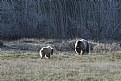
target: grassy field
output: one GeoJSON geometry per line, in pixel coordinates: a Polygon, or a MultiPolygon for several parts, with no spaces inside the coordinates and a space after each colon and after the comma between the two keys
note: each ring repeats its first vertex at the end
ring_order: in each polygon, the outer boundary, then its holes
{"type": "MultiPolygon", "coordinates": [[[[121,81],[121,53],[115,51],[120,51],[120,46],[119,46],[116,44],[114,44],[94,43],[93,50],[91,51],[90,55],[75,55],[75,53],[73,49],[73,45],[75,41],[76,40],[67,41],[49,40],[25,39],[20,39],[22,40],[12,41],[4,41],[4,47],[0,48],[0,81],[121,81]],[[38,51],[41,47],[46,46],[46,45],[50,45],[56,49],[54,52],[54,55],[49,59],[40,59],[40,57],[38,51]]],[[[93,45],[93,42],[91,42],[92,43],[93,45]]]]}
{"type": "Polygon", "coordinates": [[[30,52],[23,53],[16,53],[8,51],[4,52],[1,52],[0,55],[0,81],[121,81],[121,54],[119,53],[114,54],[96,55],[97,54],[86,55],[80,56],[82,55],[75,55],[73,54],[69,55],[65,55],[64,52],[57,55],[58,54],[54,54],[51,58],[52,59],[40,59],[39,55],[35,52],[34,54],[30,52]]]}

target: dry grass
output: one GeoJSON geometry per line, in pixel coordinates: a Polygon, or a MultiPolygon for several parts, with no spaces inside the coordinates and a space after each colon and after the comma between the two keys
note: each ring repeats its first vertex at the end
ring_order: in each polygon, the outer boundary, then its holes
{"type": "MultiPolygon", "coordinates": [[[[4,42],[4,46],[5,45],[8,47],[12,49],[23,50],[33,51],[37,51],[44,46],[50,45],[51,46],[57,51],[74,51],[74,45],[76,41],[77,40],[60,40],[54,39],[56,40],[50,39],[40,39],[42,40],[38,39],[34,39],[25,38],[21,39],[15,41],[11,41],[7,42],[9,41],[4,42]]],[[[105,41],[104,43],[104,41],[100,43],[99,42],[89,41],[90,48],[90,52],[93,53],[110,53],[114,52],[119,51],[121,50],[121,48],[119,44],[119,42],[113,41],[115,42],[105,41]]]]}
{"type": "Polygon", "coordinates": [[[121,47],[118,45],[114,43],[110,44],[99,43],[93,47],[93,52],[98,53],[110,53],[115,52],[121,50],[121,47]]]}
{"type": "Polygon", "coordinates": [[[121,54],[100,55],[95,55],[95,54],[79,56],[80,55],[72,55],[74,54],[69,55],[65,55],[65,52],[61,53],[58,54],[60,55],[54,55],[50,58],[52,59],[40,59],[38,55],[38,53],[26,53],[22,54],[11,52],[1,52],[0,55],[0,81],[120,81],[121,79],[121,54]]]}
{"type": "Polygon", "coordinates": [[[84,56],[79,55],[75,55],[75,53],[73,49],[73,47],[75,40],[64,41],[54,40],[48,40],[42,39],[44,40],[32,39],[19,39],[21,40],[13,41],[4,41],[5,47],[1,48],[0,51],[0,81],[121,81],[121,53],[117,53],[116,51],[121,49],[120,48],[117,44],[113,43],[111,44],[97,43],[90,41],[90,42],[92,45],[93,50],[90,51],[93,52],[89,55],[82,55],[84,56]],[[52,59],[40,59],[37,49],[40,47],[45,46],[45,45],[49,45],[53,46],[56,50],[51,58],[52,59]],[[107,50],[108,48],[108,51],[104,51],[107,50]]]}

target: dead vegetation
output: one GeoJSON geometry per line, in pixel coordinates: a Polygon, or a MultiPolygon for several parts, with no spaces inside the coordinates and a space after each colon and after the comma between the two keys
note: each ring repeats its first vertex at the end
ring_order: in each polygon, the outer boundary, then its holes
{"type": "Polygon", "coordinates": [[[65,55],[65,53],[59,53],[58,55],[54,54],[51,58],[52,59],[40,59],[40,58],[37,53],[31,53],[27,52],[23,54],[22,53],[10,52],[4,52],[0,53],[0,75],[1,76],[0,79],[2,81],[76,81],[74,80],[79,81],[120,81],[121,79],[121,72],[120,74],[121,68],[121,54],[116,53],[113,55],[114,54],[106,55],[94,55],[96,54],[89,55],[85,55],[81,56],[77,55],[65,55]]]}
{"type": "MultiPolygon", "coordinates": [[[[64,52],[69,51],[74,51],[74,47],[76,40],[58,40],[54,39],[56,40],[48,39],[40,39],[42,40],[38,39],[34,39],[24,38],[19,40],[13,41],[3,41],[5,45],[4,46],[1,50],[9,50],[22,51],[20,50],[25,51],[34,51],[38,52],[42,47],[47,46],[48,46],[48,45],[53,47],[56,52],[61,51],[63,52],[66,51],[64,52]]],[[[90,49],[90,53],[109,53],[116,52],[121,50],[121,48],[119,44],[119,42],[109,42],[107,41],[103,42],[99,42],[89,41],[90,49]]]]}
{"type": "Polygon", "coordinates": [[[81,56],[79,55],[75,55],[74,46],[74,44],[76,40],[67,40],[69,41],[61,40],[63,41],[57,40],[49,40],[41,39],[43,40],[33,39],[19,39],[21,40],[11,41],[4,41],[4,47],[1,47],[0,50],[0,80],[3,81],[119,81],[121,80],[120,76],[121,78],[121,54],[116,51],[120,51],[120,46],[116,43],[102,43],[91,41],[89,41],[91,49],[90,52],[91,52],[90,55],[85,55],[81,56]],[[50,57],[52,58],[50,59],[41,59],[37,50],[42,47],[48,45],[49,45],[55,48],[54,55],[50,57]]]}

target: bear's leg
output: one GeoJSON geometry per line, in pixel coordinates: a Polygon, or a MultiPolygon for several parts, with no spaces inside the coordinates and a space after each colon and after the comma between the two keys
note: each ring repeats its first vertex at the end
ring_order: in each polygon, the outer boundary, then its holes
{"type": "Polygon", "coordinates": [[[53,49],[51,49],[51,55],[53,55],[53,49]]]}
{"type": "Polygon", "coordinates": [[[81,52],[80,48],[76,48],[76,52],[79,56],[81,52]]]}
{"type": "Polygon", "coordinates": [[[85,52],[85,50],[82,50],[81,53],[83,56],[85,52]]]}
{"type": "Polygon", "coordinates": [[[47,56],[50,60],[50,54],[46,55],[46,58],[47,56]]]}
{"type": "Polygon", "coordinates": [[[41,58],[42,60],[45,56],[45,54],[43,53],[41,58]]]}

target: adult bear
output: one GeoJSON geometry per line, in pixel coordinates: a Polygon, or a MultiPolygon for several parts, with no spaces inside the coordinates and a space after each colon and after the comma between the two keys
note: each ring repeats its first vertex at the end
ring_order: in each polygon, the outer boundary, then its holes
{"type": "Polygon", "coordinates": [[[75,50],[78,55],[80,55],[81,52],[82,55],[87,54],[89,53],[89,44],[87,40],[83,39],[79,40],[77,40],[75,44],[75,50]]]}
{"type": "Polygon", "coordinates": [[[47,47],[40,48],[42,49],[39,51],[41,59],[43,59],[44,56],[45,58],[45,56],[49,58],[50,58],[50,55],[53,55],[53,48],[51,46],[47,46],[47,47]]]}

